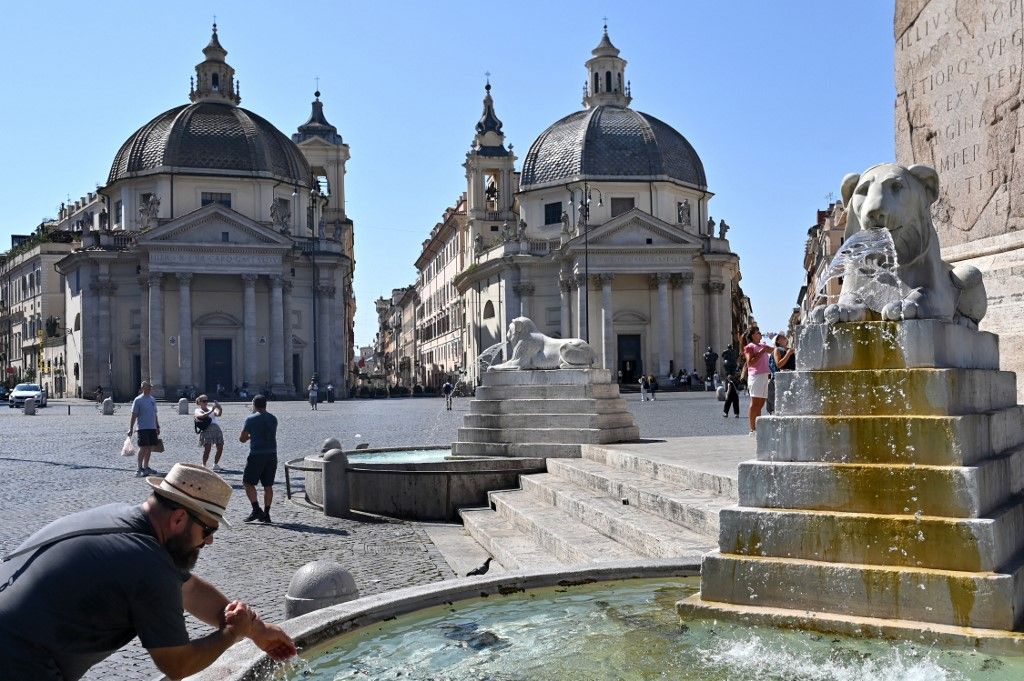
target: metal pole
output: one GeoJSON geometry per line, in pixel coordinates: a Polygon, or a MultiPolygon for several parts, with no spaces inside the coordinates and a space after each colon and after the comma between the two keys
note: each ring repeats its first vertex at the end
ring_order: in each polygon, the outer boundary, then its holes
{"type": "Polygon", "coordinates": [[[584,182],[583,196],[581,200],[581,205],[585,206],[584,220],[582,224],[584,231],[585,257],[584,268],[585,279],[584,283],[585,287],[585,292],[584,297],[585,307],[584,316],[586,321],[584,335],[584,340],[589,343],[589,279],[589,207],[588,184],[584,182]]]}

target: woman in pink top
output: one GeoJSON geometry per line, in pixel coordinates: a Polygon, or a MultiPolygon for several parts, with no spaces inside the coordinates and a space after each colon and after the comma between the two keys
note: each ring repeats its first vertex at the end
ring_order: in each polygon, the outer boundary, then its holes
{"type": "Polygon", "coordinates": [[[760,415],[768,394],[770,373],[769,366],[769,354],[772,350],[770,345],[762,343],[762,335],[758,328],[752,327],[744,333],[744,344],[743,353],[747,363],[748,389],[751,399],[748,415],[749,419],[750,435],[753,436],[756,430],[756,418],[760,415]]]}

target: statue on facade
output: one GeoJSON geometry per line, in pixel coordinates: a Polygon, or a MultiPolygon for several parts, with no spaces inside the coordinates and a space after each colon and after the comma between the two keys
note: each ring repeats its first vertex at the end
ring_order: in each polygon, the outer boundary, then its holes
{"type": "Polygon", "coordinates": [[[716,373],[717,361],[719,356],[712,348],[712,346],[708,345],[703,356],[705,364],[705,378],[709,378],[716,373]]]}
{"type": "Polygon", "coordinates": [[[725,239],[729,226],[723,218],[719,222],[719,232],[718,239],[725,239]]]}
{"type": "Polygon", "coordinates": [[[149,194],[142,199],[141,204],[138,210],[140,218],[141,229],[145,230],[155,225],[158,216],[161,199],[155,194],[149,194]]]}
{"type": "Polygon", "coordinates": [[[707,224],[707,232],[708,236],[713,236],[715,227],[715,222],[713,218],[709,216],[707,224]]]}
{"type": "Polygon", "coordinates": [[[689,199],[682,199],[684,200],[677,205],[677,222],[683,226],[690,226],[691,222],[689,199]]]}
{"type": "Polygon", "coordinates": [[[578,222],[579,226],[582,231],[587,231],[588,229],[589,208],[586,201],[581,201],[578,211],[578,222]]]}
{"type": "Polygon", "coordinates": [[[474,243],[474,254],[478,255],[483,252],[484,246],[484,238],[482,234],[476,234],[473,239],[474,243]]]}
{"type": "Polygon", "coordinates": [[[520,220],[517,227],[517,239],[521,241],[526,238],[526,234],[527,224],[525,220],[520,220]]]}
{"type": "Polygon", "coordinates": [[[736,352],[733,346],[729,345],[726,349],[724,349],[721,356],[723,368],[724,371],[727,376],[735,373],[737,369],[737,357],[736,352]]]}
{"type": "Polygon", "coordinates": [[[500,233],[500,237],[503,243],[507,243],[511,241],[515,238],[515,233],[513,229],[506,220],[502,225],[500,233]]]}
{"type": "Polygon", "coordinates": [[[290,234],[290,222],[291,214],[284,201],[275,200],[270,207],[270,214],[273,227],[282,234],[290,234]]]}
{"type": "Polygon", "coordinates": [[[592,347],[585,341],[577,338],[555,339],[538,332],[533,321],[526,317],[516,317],[509,325],[507,334],[508,342],[513,348],[509,361],[489,366],[488,371],[532,370],[570,368],[588,368],[593,365],[596,357],[592,347]]]}

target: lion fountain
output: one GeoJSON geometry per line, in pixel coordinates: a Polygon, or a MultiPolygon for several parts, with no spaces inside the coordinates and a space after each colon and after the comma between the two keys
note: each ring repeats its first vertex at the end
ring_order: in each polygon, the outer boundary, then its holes
{"type": "Polygon", "coordinates": [[[508,342],[513,348],[509,361],[489,366],[488,371],[530,370],[542,370],[591,367],[595,360],[595,354],[591,346],[586,341],[577,338],[555,339],[539,332],[532,320],[526,317],[519,317],[512,320],[508,328],[508,342]]]}

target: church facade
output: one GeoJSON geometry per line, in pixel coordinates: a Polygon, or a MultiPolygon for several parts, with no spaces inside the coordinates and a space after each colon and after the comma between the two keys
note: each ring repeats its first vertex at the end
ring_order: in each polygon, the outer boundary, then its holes
{"type": "Polygon", "coordinates": [[[707,345],[720,353],[736,339],[733,298],[741,297],[739,259],[730,249],[725,221],[714,224],[707,205],[711,198],[702,161],[688,141],[665,122],[629,108],[632,98],[624,59],[605,33],[586,64],[587,80],[582,109],[555,122],[533,142],[517,174],[511,145],[507,148],[488,85],[475,140],[465,162],[467,184],[464,266],[453,281],[463,299],[465,357],[462,366],[471,382],[479,382],[477,356],[492,345],[505,343],[508,323],[517,316],[531,317],[540,331],[552,337],[584,337],[595,349],[600,363],[625,383],[636,382],[641,374],[661,376],[705,370],[702,356],[707,345]]]}
{"type": "Polygon", "coordinates": [[[115,156],[106,185],[98,191],[101,207],[81,230],[81,244],[56,264],[66,281],[65,304],[69,359],[81,368],[68,392],[90,394],[99,386],[121,398],[134,394],[141,380],[151,380],[156,395],[172,398],[181,393],[242,390],[285,396],[301,392],[312,376],[347,395],[352,363],[353,278],[353,225],[344,212],[344,175],[350,149],[327,120],[317,91],[309,120],[289,138],[260,116],[239,106],[241,96],[215,27],[192,84],[189,103],[160,114],[131,135],[115,156]]]}

